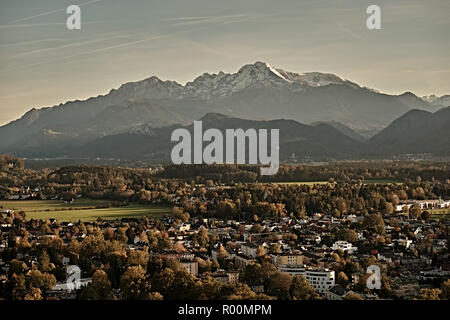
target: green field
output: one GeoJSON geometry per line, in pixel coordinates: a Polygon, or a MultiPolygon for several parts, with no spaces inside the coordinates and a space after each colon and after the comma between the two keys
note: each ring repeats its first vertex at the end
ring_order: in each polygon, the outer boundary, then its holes
{"type": "Polygon", "coordinates": [[[273,184],[288,185],[309,185],[311,186],[315,184],[326,184],[329,182],[327,181],[314,181],[310,182],[273,182],[273,184]]]}
{"type": "Polygon", "coordinates": [[[395,184],[402,183],[401,181],[389,179],[366,179],[368,180],[363,180],[363,183],[366,184],[395,184]]]}
{"type": "MultiPolygon", "coordinates": [[[[431,215],[431,219],[439,220],[443,218],[447,218],[446,219],[450,218],[450,209],[426,209],[431,215]]],[[[408,216],[408,213],[400,213],[400,214],[408,216]]]]}
{"type": "Polygon", "coordinates": [[[17,210],[26,212],[27,219],[44,219],[54,218],[60,221],[94,221],[101,217],[106,220],[114,220],[122,218],[132,218],[148,216],[158,219],[164,215],[172,212],[172,208],[168,206],[156,205],[144,205],[136,203],[131,203],[127,206],[120,207],[98,208],[97,207],[112,204],[112,201],[103,200],[77,199],[70,203],[65,203],[61,200],[48,200],[0,201],[0,208],[17,210]]]}
{"type": "MultiPolygon", "coordinates": [[[[296,181],[294,182],[273,182],[274,184],[289,185],[309,185],[311,186],[315,184],[323,185],[328,183],[328,181],[313,181],[309,182],[305,181],[296,181]]],[[[400,183],[402,182],[396,180],[382,179],[369,179],[362,182],[365,184],[395,184],[400,183]]]]}
{"type": "Polygon", "coordinates": [[[433,210],[427,210],[431,213],[431,217],[434,219],[449,218],[450,218],[450,209],[431,209],[433,210]]]}
{"type": "Polygon", "coordinates": [[[450,209],[430,209],[432,210],[427,210],[432,214],[450,214],[450,209]]]}

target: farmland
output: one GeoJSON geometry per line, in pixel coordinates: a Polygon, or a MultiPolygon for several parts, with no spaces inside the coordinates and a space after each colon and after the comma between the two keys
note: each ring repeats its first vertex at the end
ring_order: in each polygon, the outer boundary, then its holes
{"type": "MultiPolygon", "coordinates": [[[[307,185],[312,186],[317,184],[318,185],[323,185],[328,183],[330,181],[294,181],[292,182],[272,182],[273,184],[288,185],[307,185]]],[[[402,183],[398,180],[390,179],[368,179],[362,181],[363,184],[367,184],[371,185],[376,184],[397,184],[402,183]]]]}
{"type": "Polygon", "coordinates": [[[96,220],[100,217],[106,220],[113,220],[123,218],[133,218],[146,216],[150,216],[157,219],[162,217],[165,214],[171,213],[172,209],[168,206],[158,205],[144,205],[136,203],[131,203],[125,206],[113,206],[113,201],[103,200],[77,199],[70,203],[66,203],[61,200],[46,200],[0,201],[0,208],[5,209],[10,209],[18,211],[25,211],[27,219],[47,219],[54,218],[60,221],[92,221],[96,220]]]}
{"type": "Polygon", "coordinates": [[[312,186],[316,184],[318,184],[320,185],[328,183],[328,181],[313,181],[309,182],[305,181],[301,181],[297,182],[273,182],[273,184],[288,185],[308,185],[312,186]]]}
{"type": "Polygon", "coordinates": [[[450,209],[431,209],[433,210],[428,210],[430,213],[432,218],[436,219],[449,218],[450,216],[450,209]]]}

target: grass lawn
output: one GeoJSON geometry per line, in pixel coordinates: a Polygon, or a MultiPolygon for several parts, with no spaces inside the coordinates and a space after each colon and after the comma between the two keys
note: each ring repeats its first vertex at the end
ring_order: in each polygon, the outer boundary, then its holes
{"type": "Polygon", "coordinates": [[[112,203],[112,201],[104,200],[77,199],[72,203],[65,203],[61,200],[48,200],[0,201],[0,206],[4,209],[13,209],[19,211],[25,211],[27,219],[44,219],[54,218],[60,221],[95,221],[99,216],[106,220],[113,220],[123,218],[133,218],[146,216],[150,216],[157,219],[164,215],[172,212],[172,208],[168,206],[156,205],[144,205],[136,203],[131,203],[127,206],[122,207],[96,208],[98,206],[103,206],[112,203]]]}
{"type": "Polygon", "coordinates": [[[428,211],[432,214],[450,214],[450,209],[433,209],[429,210],[426,211],[428,211]]]}
{"type": "Polygon", "coordinates": [[[402,182],[398,180],[386,179],[366,179],[368,180],[363,180],[363,183],[366,184],[401,184],[402,182]]]}
{"type": "Polygon", "coordinates": [[[450,209],[433,209],[431,210],[427,210],[430,212],[431,216],[433,219],[450,218],[450,209]]]}
{"type": "MultiPolygon", "coordinates": [[[[450,209],[426,209],[426,211],[430,212],[431,216],[431,219],[439,220],[442,218],[450,218],[450,209]]],[[[406,213],[400,213],[407,216],[409,215],[406,213]]]]}
{"type": "Polygon", "coordinates": [[[314,181],[310,182],[270,182],[274,184],[287,185],[311,185],[311,186],[315,184],[326,184],[329,182],[327,181],[314,181]]]}
{"type": "MultiPolygon", "coordinates": [[[[320,184],[320,185],[329,183],[327,182],[329,181],[314,181],[310,182],[301,181],[297,182],[272,182],[275,184],[279,184],[284,185],[282,184],[288,185],[292,184],[293,185],[309,185],[311,186],[315,184],[320,184]]],[[[365,184],[395,184],[400,183],[402,182],[396,180],[382,179],[369,179],[362,182],[365,184]]]]}

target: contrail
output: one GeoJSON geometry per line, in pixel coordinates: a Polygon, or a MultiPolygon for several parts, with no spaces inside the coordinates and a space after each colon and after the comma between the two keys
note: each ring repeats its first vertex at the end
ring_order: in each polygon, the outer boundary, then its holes
{"type": "MultiPolygon", "coordinates": [[[[59,26],[64,26],[67,24],[63,23],[36,23],[32,24],[28,23],[30,24],[14,24],[0,25],[0,29],[18,28],[37,27],[59,26]]],[[[83,25],[94,24],[102,23],[102,21],[91,21],[87,22],[84,22],[83,25]]]]}
{"type": "Polygon", "coordinates": [[[36,24],[14,24],[0,25],[0,29],[15,28],[28,27],[53,26],[66,25],[63,23],[42,23],[38,24],[34,23],[36,24]]]}
{"type": "MultiPolygon", "coordinates": [[[[31,64],[23,66],[17,70],[19,71],[38,66],[56,62],[63,61],[81,56],[83,56],[118,48],[134,45],[141,43],[168,37],[193,31],[194,29],[185,29],[178,31],[174,32],[165,34],[155,35],[147,38],[131,41],[97,49],[85,52],[79,53],[50,60],[31,64]]],[[[210,17],[208,18],[204,17],[200,17],[200,19],[207,19],[211,23],[232,23],[237,20],[227,21],[223,21],[224,15],[217,20],[216,21],[217,17],[213,17],[212,22],[210,17]]],[[[261,16],[239,15],[234,15],[233,18],[244,17],[253,19],[253,18],[261,16]]],[[[180,20],[199,19],[198,17],[183,17],[181,18],[175,18],[180,20]]],[[[210,27],[206,24],[197,28],[195,30],[206,29],[210,27]]],[[[227,16],[228,19],[232,16],[227,16]]]]}
{"type": "Polygon", "coordinates": [[[338,25],[338,26],[341,30],[342,31],[346,33],[352,37],[353,38],[360,41],[366,40],[364,38],[350,30],[350,29],[345,27],[341,25],[338,25]]]}
{"type": "MultiPolygon", "coordinates": [[[[58,9],[42,13],[28,17],[15,20],[10,23],[15,23],[28,20],[39,17],[48,15],[59,12],[62,12],[66,10],[66,8],[62,8],[64,9],[58,9]]],[[[102,1],[104,0],[94,0],[87,2],[78,5],[81,6],[82,6],[91,4],[102,1]]]]}
{"type": "Polygon", "coordinates": [[[220,24],[226,24],[238,22],[251,20],[266,17],[271,15],[240,14],[236,14],[234,15],[211,16],[197,17],[183,17],[168,19],[168,21],[174,21],[173,26],[185,26],[203,24],[211,24],[215,23],[220,24]]]}
{"type": "Polygon", "coordinates": [[[5,44],[0,44],[0,47],[11,47],[24,45],[33,44],[44,42],[64,42],[69,41],[68,39],[52,38],[47,38],[49,39],[34,40],[18,42],[5,44]]]}
{"type": "Polygon", "coordinates": [[[97,49],[90,52],[88,53],[90,54],[108,50],[117,48],[124,47],[140,43],[158,39],[165,37],[167,37],[163,35],[158,35],[160,36],[155,36],[148,38],[135,41],[129,42],[124,43],[108,47],[97,49]]]}
{"type": "Polygon", "coordinates": [[[131,35],[116,35],[114,36],[106,37],[99,39],[98,37],[90,40],[71,43],[64,45],[53,47],[34,50],[26,52],[20,53],[9,59],[7,60],[10,60],[37,53],[45,52],[50,51],[73,47],[81,46],[92,43],[96,43],[100,42],[114,39],[127,38],[133,36],[131,35]]]}
{"type": "Polygon", "coordinates": [[[163,35],[156,35],[151,37],[139,40],[128,42],[123,43],[107,47],[105,47],[85,52],[83,52],[71,55],[70,56],[66,56],[42,62],[26,65],[21,68],[17,69],[18,70],[22,70],[37,66],[70,59],[81,56],[88,55],[117,48],[124,47],[137,44],[148,41],[159,39],[167,36],[163,35]]]}

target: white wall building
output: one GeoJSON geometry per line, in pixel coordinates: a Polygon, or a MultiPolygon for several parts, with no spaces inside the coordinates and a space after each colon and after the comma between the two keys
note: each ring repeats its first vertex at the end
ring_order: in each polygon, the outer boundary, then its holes
{"type": "Polygon", "coordinates": [[[187,231],[189,231],[191,226],[190,224],[186,223],[180,223],[177,227],[180,232],[187,231]]]}
{"type": "Polygon", "coordinates": [[[335,272],[331,270],[327,269],[322,269],[299,267],[294,267],[282,266],[277,269],[281,272],[285,272],[290,274],[293,276],[298,275],[303,276],[314,289],[319,293],[324,293],[328,290],[335,285],[335,272]]]}
{"type": "Polygon", "coordinates": [[[333,244],[332,249],[333,250],[339,250],[339,249],[349,253],[350,254],[352,254],[358,250],[358,248],[353,246],[352,244],[346,241],[337,241],[333,244]]]}

